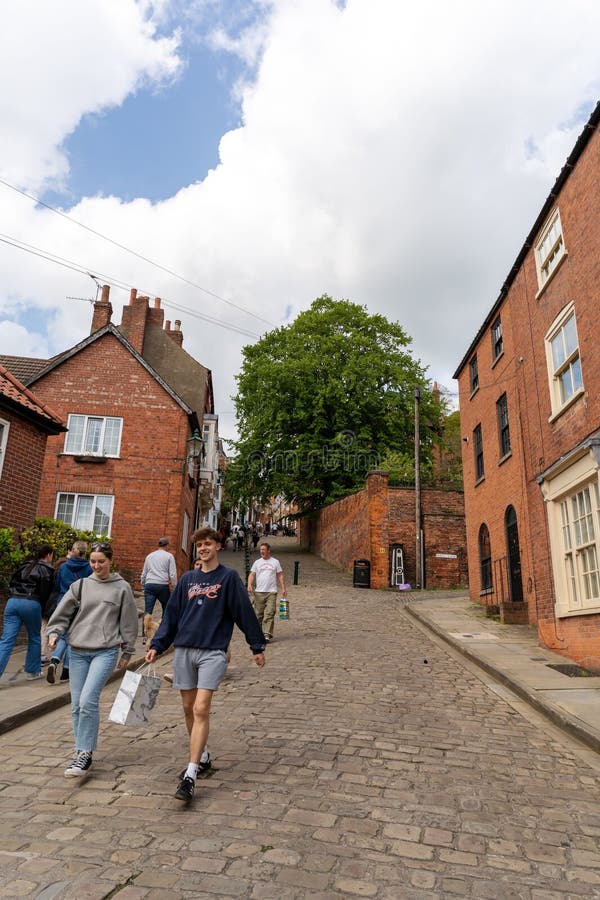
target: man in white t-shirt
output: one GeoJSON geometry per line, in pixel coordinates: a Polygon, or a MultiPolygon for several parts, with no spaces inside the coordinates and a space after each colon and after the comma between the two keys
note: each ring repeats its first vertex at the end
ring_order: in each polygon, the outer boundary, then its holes
{"type": "Polygon", "coordinates": [[[285,599],[287,594],[282,567],[277,559],[271,556],[271,546],[266,542],[262,542],[259,547],[260,557],[253,564],[249,574],[247,587],[249,594],[253,594],[253,606],[267,642],[271,642],[273,638],[274,621],[276,609],[279,583],[282,595],[285,599]]]}

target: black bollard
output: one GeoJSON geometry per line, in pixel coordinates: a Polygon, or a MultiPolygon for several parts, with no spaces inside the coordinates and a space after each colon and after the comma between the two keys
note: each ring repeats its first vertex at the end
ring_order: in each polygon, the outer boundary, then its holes
{"type": "Polygon", "coordinates": [[[300,561],[295,561],[294,564],[294,569],[293,584],[296,585],[298,584],[299,562],[300,561]]]}

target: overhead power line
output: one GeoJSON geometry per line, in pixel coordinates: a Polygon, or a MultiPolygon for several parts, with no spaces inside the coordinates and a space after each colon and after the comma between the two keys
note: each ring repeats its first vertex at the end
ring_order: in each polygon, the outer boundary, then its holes
{"type": "MultiPolygon", "coordinates": [[[[36,256],[52,263],[82,274],[91,275],[91,267],[80,264],[21,241],[10,236],[0,233],[0,242],[36,256]]],[[[220,327],[253,338],[258,338],[259,335],[234,324],[227,323],[208,315],[167,300],[160,300],[164,305],[220,327]]],[[[101,278],[105,283],[123,290],[130,291],[134,286],[128,284],[109,275],[96,271],[97,276],[101,278]]],[[[153,294],[152,292],[141,289],[143,293],[153,294]]]]}
{"type": "Polygon", "coordinates": [[[273,327],[273,323],[248,309],[233,302],[204,287],[169,268],[124,245],[50,205],[31,194],[0,178],[0,184],[10,189],[72,223],[80,227],[120,249],[155,267],[212,297],[247,315],[251,316],[273,327]]]}

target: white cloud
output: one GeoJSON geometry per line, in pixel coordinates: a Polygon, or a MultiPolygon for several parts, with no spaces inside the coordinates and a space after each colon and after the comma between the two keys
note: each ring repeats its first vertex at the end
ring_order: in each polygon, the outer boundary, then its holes
{"type": "MultiPolygon", "coordinates": [[[[413,6],[391,0],[281,0],[250,5],[264,13],[247,31],[221,32],[221,46],[259,62],[254,81],[243,86],[242,126],[221,138],[221,164],[202,179],[161,204],[90,198],[73,209],[71,215],[278,325],[324,292],[358,302],[401,322],[413,337],[415,354],[429,367],[430,375],[452,388],[451,375],[492,303],[550,188],[600,92],[596,35],[600,32],[600,6],[589,0],[538,3],[513,0],[456,0],[451,5],[427,0],[413,6]]],[[[86,75],[70,93],[74,67],[64,38],[60,53],[32,58],[31,82],[62,83],[64,96],[45,92],[40,147],[36,141],[36,110],[27,104],[36,91],[17,80],[12,109],[27,108],[27,116],[13,127],[13,157],[21,161],[21,181],[32,184],[60,171],[62,142],[83,112],[117,102],[144,77],[160,79],[177,69],[176,42],[158,38],[130,0],[102,1],[91,17],[96,40],[95,78],[86,75]],[[123,69],[109,74],[113,54],[123,69]]],[[[2,193],[7,216],[0,216],[0,229],[166,298],[261,333],[269,326],[226,306],[45,212],[2,193]]],[[[90,307],[63,297],[90,293],[92,281],[0,246],[5,292],[14,310],[32,303],[57,313],[56,329],[49,339],[53,353],[73,343],[89,331],[90,307]]],[[[186,348],[212,369],[223,432],[232,433],[230,395],[246,339],[178,312],[168,316],[182,319],[186,348]]],[[[70,3],[53,4],[53,34],[65,29],[70,3]]],[[[83,61],[88,37],[79,30],[76,55],[83,61]]],[[[25,68],[14,53],[12,70],[25,68]]],[[[125,295],[112,290],[114,306],[125,295]]]]}
{"type": "Polygon", "coordinates": [[[0,354],[15,355],[30,357],[47,358],[49,354],[48,343],[45,335],[32,331],[9,319],[0,319],[0,354]]]}
{"type": "Polygon", "coordinates": [[[148,5],[141,6],[130,0],[54,0],[50,3],[40,3],[35,0],[21,0],[6,13],[0,33],[0,82],[3,86],[0,101],[2,136],[0,140],[0,175],[18,185],[38,188],[50,179],[55,182],[68,177],[68,160],[62,148],[63,141],[74,130],[84,114],[96,113],[122,103],[126,96],[145,83],[159,84],[176,75],[181,64],[177,56],[178,36],[157,37],[148,5]]]}

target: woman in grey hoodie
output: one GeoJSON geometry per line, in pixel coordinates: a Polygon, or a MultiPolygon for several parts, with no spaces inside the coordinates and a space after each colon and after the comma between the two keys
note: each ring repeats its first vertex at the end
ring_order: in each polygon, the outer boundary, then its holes
{"type": "Polygon", "coordinates": [[[113,550],[107,543],[93,544],[89,562],[93,571],[89,577],[74,582],[51,617],[47,627],[48,644],[52,651],[61,635],[67,635],[71,651],[70,677],[72,715],[76,754],[64,773],[68,778],[84,775],[92,766],[92,753],[96,749],[99,726],[99,702],[101,692],[116,664],[119,669],[125,667],[134,653],[138,627],[138,612],[130,585],[119,574],[110,572],[113,550]],[[117,662],[120,647],[123,654],[117,662]]]}

